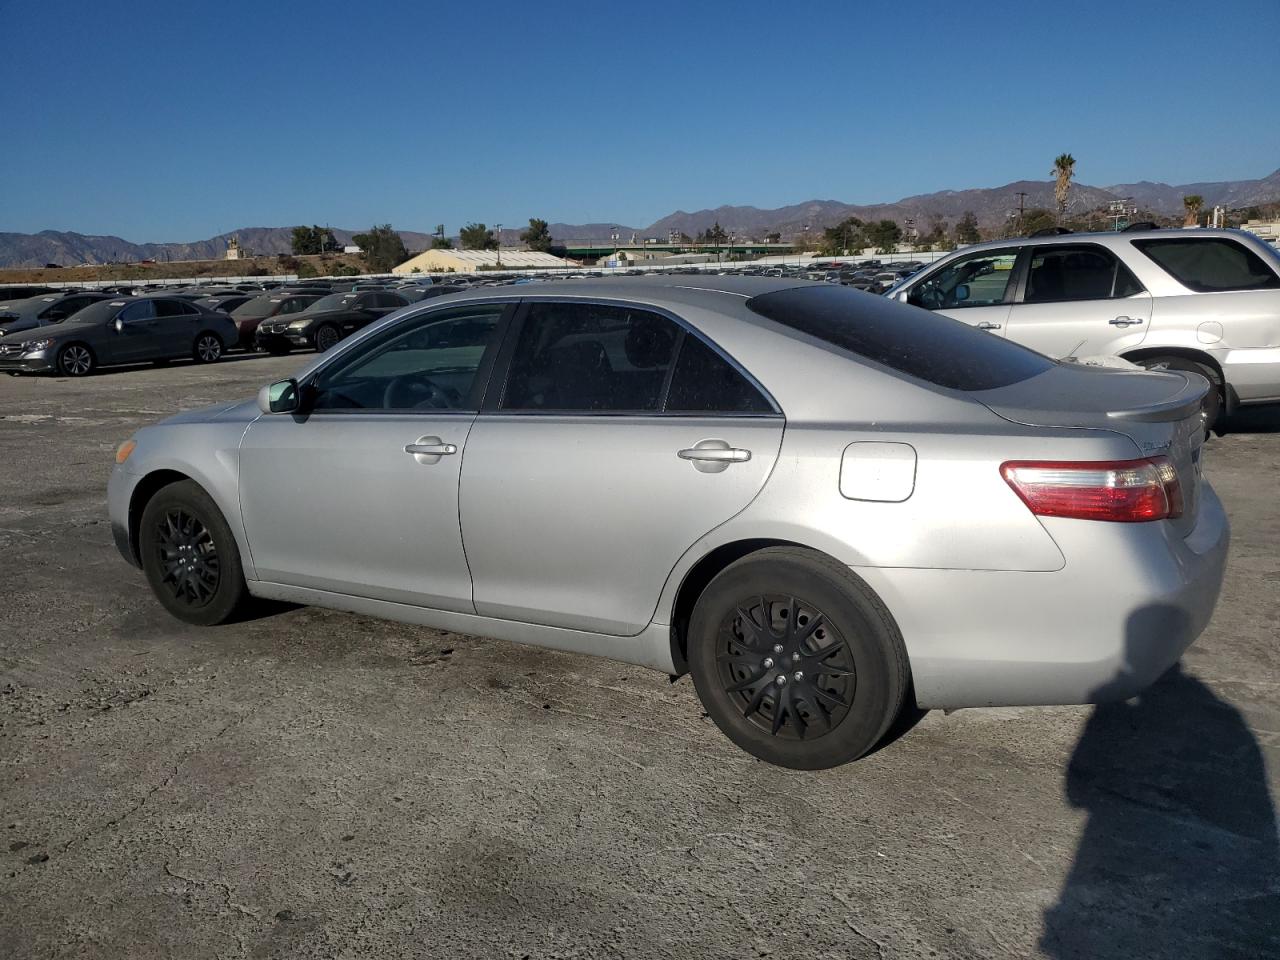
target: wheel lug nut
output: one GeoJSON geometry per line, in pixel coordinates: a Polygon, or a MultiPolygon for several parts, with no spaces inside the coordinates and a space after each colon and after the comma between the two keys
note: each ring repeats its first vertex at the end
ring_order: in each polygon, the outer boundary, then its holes
{"type": "Polygon", "coordinates": [[[802,671],[796,671],[793,676],[793,680],[798,683],[803,681],[804,675],[802,671]]]}
{"type": "Polygon", "coordinates": [[[792,659],[793,663],[800,661],[801,657],[800,652],[794,652],[792,655],[792,659]]]}
{"type": "Polygon", "coordinates": [[[783,674],[779,674],[776,678],[776,684],[781,687],[786,685],[787,681],[787,677],[783,674]]]}
{"type": "Polygon", "coordinates": [[[763,667],[770,670],[774,665],[774,660],[770,657],[766,657],[763,661],[763,667]]]}
{"type": "Polygon", "coordinates": [[[773,652],[776,654],[780,654],[784,652],[784,647],[780,644],[776,644],[773,648],[773,652]]]}

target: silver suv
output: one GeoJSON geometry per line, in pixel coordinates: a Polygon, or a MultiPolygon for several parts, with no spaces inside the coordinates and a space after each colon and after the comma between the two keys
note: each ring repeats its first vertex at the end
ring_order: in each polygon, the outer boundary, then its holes
{"type": "Polygon", "coordinates": [[[1236,406],[1280,400],[1280,252],[1255,236],[1238,230],[1199,229],[1067,234],[995,241],[964,248],[886,292],[891,298],[938,312],[1021,343],[1054,358],[1116,355],[1147,367],[1197,371],[1218,388],[1206,400],[1209,424],[1236,406]]]}

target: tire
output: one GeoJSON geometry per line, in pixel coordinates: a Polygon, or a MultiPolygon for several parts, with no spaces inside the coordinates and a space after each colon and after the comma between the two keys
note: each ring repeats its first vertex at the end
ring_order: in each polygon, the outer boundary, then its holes
{"type": "Polygon", "coordinates": [[[330,324],[324,324],[318,328],[313,336],[313,341],[316,351],[322,353],[326,352],[338,343],[341,339],[341,335],[338,329],[330,324]]]}
{"type": "Polygon", "coordinates": [[[59,350],[55,361],[58,372],[65,376],[72,377],[81,377],[89,375],[96,367],[96,359],[91,349],[86,344],[72,343],[64,346],[59,350]]]}
{"type": "Polygon", "coordinates": [[[245,609],[249,597],[237,544],[219,509],[203,488],[189,479],[166,486],[156,493],[144,508],[139,527],[139,552],[144,572],[154,595],[171,615],[186,623],[208,626],[226,622],[245,609]]]}
{"type": "Polygon", "coordinates": [[[224,351],[224,343],[218,335],[208,331],[204,331],[197,336],[193,344],[192,357],[197,363],[214,363],[221,359],[224,351]]]}
{"type": "Polygon", "coordinates": [[[1155,370],[1163,369],[1184,371],[1197,373],[1208,379],[1211,389],[1204,404],[1205,418],[1205,430],[1207,435],[1219,425],[1224,405],[1223,386],[1220,377],[1211,367],[1183,357],[1171,356],[1145,358],[1137,362],[1145,368],[1155,370]]]}
{"type": "Polygon", "coordinates": [[[909,667],[901,636],[889,612],[865,583],[836,561],[806,549],[768,548],[733,563],[713,579],[696,602],[689,626],[689,662],[695,688],[709,716],[730,740],[760,760],[792,769],[825,769],[859,759],[877,744],[900,712],[909,681],[909,667]]]}

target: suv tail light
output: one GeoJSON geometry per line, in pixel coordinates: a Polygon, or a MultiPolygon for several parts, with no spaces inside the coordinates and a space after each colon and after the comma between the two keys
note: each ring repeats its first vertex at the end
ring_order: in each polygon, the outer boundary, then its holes
{"type": "Polygon", "coordinates": [[[1001,464],[1001,475],[1035,515],[1118,522],[1141,522],[1176,518],[1183,513],[1183,499],[1176,471],[1166,456],[1134,460],[1094,462],[1012,461],[1001,464]]]}

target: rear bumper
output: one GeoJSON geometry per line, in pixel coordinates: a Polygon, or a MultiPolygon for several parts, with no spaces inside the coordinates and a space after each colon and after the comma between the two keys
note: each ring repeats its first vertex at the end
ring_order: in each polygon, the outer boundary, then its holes
{"type": "Polygon", "coordinates": [[[1208,483],[1203,483],[1197,525],[1188,538],[1179,538],[1167,523],[1113,524],[1047,519],[1045,525],[1068,559],[1063,569],[1051,573],[884,569],[855,569],[881,596],[897,620],[909,654],[918,705],[931,708],[1095,703],[1132,697],[1173,666],[1209,623],[1219,594],[1229,545],[1229,526],[1220,502],[1208,483]]]}

